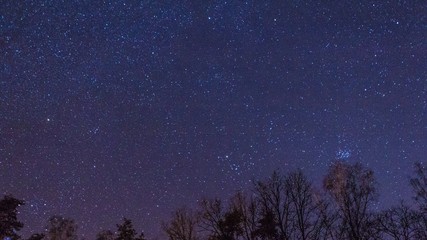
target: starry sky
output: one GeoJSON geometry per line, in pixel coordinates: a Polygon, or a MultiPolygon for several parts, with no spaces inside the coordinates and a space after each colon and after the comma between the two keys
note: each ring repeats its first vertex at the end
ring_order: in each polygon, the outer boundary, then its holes
{"type": "Polygon", "coordinates": [[[123,216],[133,219],[137,230],[144,230],[150,238],[160,233],[159,221],[167,219],[171,212],[184,204],[193,205],[203,196],[228,198],[236,189],[251,187],[253,179],[266,178],[275,168],[285,172],[301,168],[318,185],[332,161],[360,162],[375,171],[383,204],[391,204],[411,196],[408,181],[414,161],[426,162],[427,151],[427,2],[423,0],[340,1],[303,0],[269,1],[146,1],[34,0],[13,1],[1,0],[0,8],[0,191],[26,200],[26,205],[21,208],[20,218],[25,224],[23,235],[41,231],[50,215],[59,214],[76,219],[80,235],[91,238],[101,229],[113,229],[123,216]]]}

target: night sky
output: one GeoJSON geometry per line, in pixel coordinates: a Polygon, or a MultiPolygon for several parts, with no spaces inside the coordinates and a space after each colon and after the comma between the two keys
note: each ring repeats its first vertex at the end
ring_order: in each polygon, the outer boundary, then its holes
{"type": "Polygon", "coordinates": [[[23,235],[41,231],[52,214],[59,214],[75,219],[79,225],[79,234],[92,239],[101,229],[114,229],[124,215],[133,220],[138,231],[142,230],[151,238],[160,233],[160,221],[167,219],[172,211],[185,204],[192,206],[203,196],[228,198],[236,189],[252,187],[252,180],[268,177],[276,168],[284,172],[301,168],[319,187],[328,167],[333,161],[360,162],[375,171],[383,205],[397,203],[400,198],[408,200],[412,194],[408,182],[414,161],[427,161],[427,2],[423,0],[402,1],[305,1],[299,0],[277,1],[71,1],[13,1],[1,0],[0,8],[0,190],[25,200],[26,204],[21,210],[20,218],[25,224],[23,235]]]}

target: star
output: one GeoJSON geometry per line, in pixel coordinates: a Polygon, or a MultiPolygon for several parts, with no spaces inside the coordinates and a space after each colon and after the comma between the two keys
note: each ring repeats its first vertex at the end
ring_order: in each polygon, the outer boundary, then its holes
{"type": "Polygon", "coordinates": [[[0,6],[0,110],[0,154],[2,191],[26,199],[19,216],[25,226],[20,233],[26,239],[33,233],[43,231],[50,216],[59,213],[74,219],[79,226],[79,237],[96,238],[95,229],[113,229],[124,216],[133,218],[136,228],[144,230],[148,238],[165,239],[159,222],[169,219],[171,211],[184,205],[196,206],[203,197],[211,196],[226,200],[237,189],[250,189],[252,183],[268,177],[275,170],[287,172],[301,168],[313,182],[321,179],[333,162],[352,163],[359,162],[373,170],[379,186],[378,208],[387,208],[402,200],[412,202],[412,194],[407,181],[415,161],[423,161],[427,155],[426,78],[427,61],[425,51],[424,15],[419,13],[426,8],[422,1],[386,1],[371,3],[364,1],[320,1],[316,4],[306,4],[302,1],[171,1],[167,4],[151,1],[125,1],[118,1],[19,1],[1,1],[0,6]]]}

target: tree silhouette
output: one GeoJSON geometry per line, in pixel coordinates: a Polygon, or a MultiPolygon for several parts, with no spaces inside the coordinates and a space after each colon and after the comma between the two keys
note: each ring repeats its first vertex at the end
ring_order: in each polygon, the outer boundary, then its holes
{"type": "Polygon", "coordinates": [[[116,236],[115,240],[145,240],[144,235],[141,231],[141,235],[137,235],[137,233],[133,226],[132,222],[130,219],[124,218],[122,224],[117,224],[117,238],[116,236]]]}
{"type": "Polygon", "coordinates": [[[412,177],[410,181],[412,187],[416,195],[415,194],[415,199],[420,205],[423,209],[425,211],[427,211],[427,170],[425,166],[418,162],[419,163],[415,163],[415,172],[416,176],[412,177]]]}
{"type": "MultiPolygon", "coordinates": [[[[269,179],[256,182],[248,192],[239,191],[230,198],[224,201],[218,198],[201,200],[199,209],[179,208],[174,212],[170,221],[161,224],[169,240],[298,240],[377,240],[381,239],[410,240],[427,239],[427,169],[420,163],[416,163],[414,175],[409,181],[414,191],[416,204],[406,205],[402,202],[397,206],[380,211],[374,211],[373,204],[377,197],[376,183],[373,172],[358,163],[352,164],[337,161],[329,169],[323,181],[324,192],[317,191],[301,170],[284,175],[274,171],[269,179]]],[[[17,219],[17,208],[25,203],[8,195],[0,199],[0,240],[20,240],[18,233],[24,225],[17,219]]],[[[33,234],[26,240],[77,240],[77,226],[74,220],[60,216],[52,216],[48,221],[45,234],[33,234]]],[[[106,230],[96,234],[96,240],[145,240],[143,232],[139,236],[130,219],[124,218],[122,223],[117,225],[117,232],[106,230]]]]}
{"type": "Polygon", "coordinates": [[[219,221],[218,226],[221,232],[221,235],[216,239],[225,240],[234,240],[238,238],[242,233],[241,222],[242,224],[242,213],[237,209],[230,209],[230,210],[226,212],[223,218],[219,221]]]}
{"type": "Polygon", "coordinates": [[[231,208],[240,213],[241,217],[240,236],[245,240],[253,240],[258,239],[256,233],[257,227],[261,212],[261,209],[259,203],[254,196],[249,196],[242,191],[238,191],[231,199],[231,208]]]}
{"type": "Polygon", "coordinates": [[[342,233],[341,228],[337,226],[337,222],[339,221],[339,213],[333,203],[330,201],[325,197],[323,197],[321,201],[318,205],[318,211],[320,222],[320,226],[319,239],[332,240],[338,240],[342,239],[342,233]]]}
{"type": "Polygon", "coordinates": [[[275,218],[275,214],[273,213],[271,209],[264,209],[264,212],[262,212],[259,220],[258,221],[258,226],[256,230],[254,232],[254,236],[258,237],[259,239],[266,240],[274,240],[278,238],[278,234],[276,226],[277,222],[275,218]]]}
{"type": "MultiPolygon", "coordinates": [[[[270,218],[269,220],[274,219],[275,223],[274,226],[277,227],[277,231],[278,239],[283,240],[291,239],[291,223],[290,225],[292,219],[291,214],[291,208],[290,201],[289,192],[285,185],[285,179],[277,172],[273,172],[272,176],[265,181],[260,181],[256,183],[255,187],[255,191],[258,197],[263,212],[270,214],[270,213],[274,214],[274,218],[270,218]]],[[[265,225],[263,228],[265,229],[265,225]]]]}
{"type": "Polygon", "coordinates": [[[241,221],[242,223],[242,215],[237,209],[233,209],[231,205],[228,210],[225,210],[220,199],[215,199],[211,200],[203,199],[201,202],[200,223],[199,225],[204,231],[208,233],[210,240],[232,240],[237,239],[238,236],[242,234],[241,221]]]}
{"type": "Polygon", "coordinates": [[[48,222],[46,238],[50,240],[76,240],[78,239],[77,232],[77,225],[73,219],[67,218],[57,215],[55,215],[50,218],[48,222]]]}
{"type": "Polygon", "coordinates": [[[412,210],[402,202],[399,206],[395,207],[389,209],[384,211],[378,215],[377,223],[380,232],[396,240],[407,240],[416,239],[417,231],[417,221],[419,220],[419,216],[416,211],[412,210]]]}
{"type": "Polygon", "coordinates": [[[427,168],[418,161],[415,165],[415,175],[410,181],[412,187],[415,193],[415,199],[419,205],[419,218],[417,222],[417,237],[420,239],[427,239],[427,168]]]}
{"type": "Polygon", "coordinates": [[[115,236],[113,232],[109,230],[105,230],[100,232],[96,235],[96,240],[114,240],[115,238],[115,236]]]}
{"type": "Polygon", "coordinates": [[[341,239],[357,240],[370,239],[374,239],[375,237],[373,225],[374,221],[370,212],[370,206],[377,197],[376,188],[376,183],[373,172],[370,170],[363,168],[361,164],[356,164],[352,165],[340,162],[337,162],[331,166],[324,180],[324,187],[335,202],[338,208],[340,222],[338,227],[339,229],[338,233],[341,239]]]}
{"type": "Polygon", "coordinates": [[[416,225],[416,235],[415,239],[427,239],[427,215],[425,212],[421,211],[415,213],[417,214],[416,220],[417,218],[416,225]]]}
{"type": "Polygon", "coordinates": [[[162,223],[162,227],[165,232],[170,240],[197,240],[198,238],[196,234],[196,227],[198,223],[198,217],[193,212],[186,208],[180,208],[174,212],[171,220],[167,223],[162,223]]]}
{"type": "Polygon", "coordinates": [[[200,228],[210,236],[219,236],[221,235],[221,231],[219,228],[218,224],[222,218],[223,216],[223,211],[222,202],[221,200],[216,198],[217,199],[210,200],[212,199],[202,199],[200,203],[200,222],[199,224],[200,228]]]}
{"type": "Polygon", "coordinates": [[[301,170],[289,174],[285,181],[285,187],[289,193],[292,220],[293,230],[292,238],[294,239],[309,240],[307,239],[313,240],[318,239],[320,234],[321,219],[319,216],[319,206],[321,203],[321,199],[317,196],[315,194],[310,181],[306,177],[301,170]]]}
{"type": "Polygon", "coordinates": [[[257,194],[261,213],[258,221],[259,225],[255,234],[262,239],[292,239],[311,240],[320,239],[322,228],[324,222],[322,216],[321,207],[324,203],[319,194],[315,193],[311,183],[300,169],[287,175],[282,175],[275,171],[270,178],[264,181],[259,181],[255,186],[255,193],[257,194]]]}
{"type": "Polygon", "coordinates": [[[23,225],[17,218],[17,208],[22,205],[24,205],[24,201],[15,198],[9,195],[5,195],[0,202],[0,239],[4,239],[8,238],[14,240],[21,237],[16,233],[22,229],[23,225]]]}

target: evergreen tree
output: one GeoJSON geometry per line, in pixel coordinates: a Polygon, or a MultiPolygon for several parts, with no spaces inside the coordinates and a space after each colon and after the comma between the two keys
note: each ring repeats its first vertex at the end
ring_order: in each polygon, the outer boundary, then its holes
{"type": "Polygon", "coordinates": [[[6,195],[0,202],[0,239],[4,239],[8,238],[14,240],[18,239],[21,237],[16,233],[23,228],[23,223],[19,222],[17,218],[17,208],[25,203],[21,200],[20,200],[8,195],[6,195]]]}
{"type": "Polygon", "coordinates": [[[133,226],[132,222],[130,219],[124,218],[122,224],[118,224],[117,227],[117,236],[115,240],[145,240],[144,234],[141,232],[142,233],[138,236],[136,231],[133,226]]]}
{"type": "Polygon", "coordinates": [[[277,239],[278,235],[276,225],[277,227],[277,222],[276,222],[274,213],[269,209],[267,209],[262,213],[261,218],[258,222],[258,227],[254,233],[256,237],[257,236],[261,239],[266,240],[270,240],[277,239]]]}

